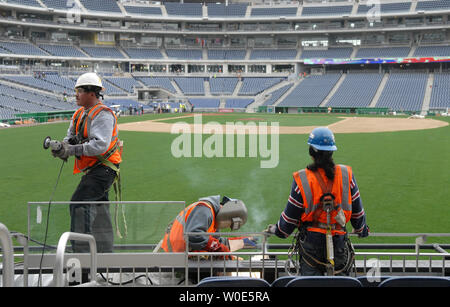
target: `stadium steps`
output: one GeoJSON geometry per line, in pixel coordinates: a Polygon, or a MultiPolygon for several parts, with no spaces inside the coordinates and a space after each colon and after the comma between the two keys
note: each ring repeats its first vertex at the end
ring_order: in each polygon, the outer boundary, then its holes
{"type": "Polygon", "coordinates": [[[246,52],[247,50],[245,58],[243,59],[248,60],[249,60],[252,52],[252,48],[247,48],[246,52]]]}
{"type": "Polygon", "coordinates": [[[47,8],[47,6],[40,0],[36,0],[36,2],[40,4],[43,8],[47,8]]]}
{"type": "Polygon", "coordinates": [[[121,11],[124,16],[129,15],[128,13],[121,2],[122,1],[117,1],[117,5],[121,11]]]}
{"type": "Polygon", "coordinates": [[[410,9],[410,12],[413,13],[416,11],[417,4],[418,0],[414,0],[410,1],[412,2],[410,9]]]}
{"type": "Polygon", "coordinates": [[[206,44],[205,46],[202,50],[202,59],[204,60],[208,60],[208,49],[206,48],[206,44]]]}
{"type": "Polygon", "coordinates": [[[177,96],[178,95],[185,96],[183,92],[178,85],[174,80],[173,78],[170,78],[170,81],[173,87],[175,88],[177,96]]]}
{"type": "Polygon", "coordinates": [[[248,5],[246,11],[245,15],[245,19],[248,20],[251,16],[252,6],[248,5]]]}
{"type": "Polygon", "coordinates": [[[368,107],[375,107],[383,91],[388,80],[390,76],[390,74],[389,73],[385,73],[378,89],[377,90],[377,91],[368,107]]]}
{"type": "Polygon", "coordinates": [[[255,113],[254,109],[256,109],[264,103],[267,99],[271,97],[271,93],[287,85],[293,83],[290,81],[283,81],[270,88],[270,90],[266,90],[256,96],[253,102],[246,107],[246,113],[255,113]]]}
{"type": "Polygon", "coordinates": [[[238,94],[243,84],[244,83],[240,80],[239,80],[233,93],[232,96],[238,96],[238,94]]]}
{"type": "Polygon", "coordinates": [[[426,115],[428,110],[429,110],[429,106],[431,101],[432,89],[434,81],[434,73],[430,73],[427,82],[425,92],[424,99],[421,111],[421,115],[426,115]]]}
{"type": "Polygon", "coordinates": [[[319,106],[320,107],[325,107],[331,98],[336,92],[344,81],[346,79],[347,75],[346,73],[343,73],[338,81],[327,96],[322,102],[319,106]]]}
{"type": "Polygon", "coordinates": [[[125,57],[123,58],[129,59],[130,57],[123,49],[121,46],[113,46],[125,57]]]}
{"type": "Polygon", "coordinates": [[[303,7],[301,4],[298,8],[297,12],[297,16],[301,16],[302,14],[303,7]]]}
{"type": "Polygon", "coordinates": [[[205,79],[204,82],[205,97],[206,96],[211,96],[210,85],[209,81],[205,79]]]}
{"type": "Polygon", "coordinates": [[[415,52],[417,48],[417,46],[415,45],[413,46],[412,46],[408,55],[408,57],[413,57],[415,52]]]}
{"type": "Polygon", "coordinates": [[[274,104],[273,102],[273,106],[278,106],[284,99],[290,95],[293,90],[304,80],[306,79],[304,78],[301,79],[295,82],[293,86],[281,96],[279,98],[274,104]]]}
{"type": "Polygon", "coordinates": [[[224,109],[226,106],[226,99],[224,98],[220,98],[219,110],[220,109],[224,109]]]}
{"type": "Polygon", "coordinates": [[[165,48],[161,48],[159,49],[161,53],[162,54],[164,59],[168,59],[168,56],[165,48]]]}
{"type": "Polygon", "coordinates": [[[355,47],[354,46],[353,51],[350,57],[352,59],[356,58],[356,54],[357,54],[360,48],[361,47],[355,47]]]}
{"type": "Polygon", "coordinates": [[[356,15],[358,10],[359,4],[356,0],[353,5],[352,11],[351,11],[350,15],[356,15]]]}
{"type": "Polygon", "coordinates": [[[208,18],[208,7],[205,5],[203,5],[202,8],[202,17],[204,18],[208,18]]]}

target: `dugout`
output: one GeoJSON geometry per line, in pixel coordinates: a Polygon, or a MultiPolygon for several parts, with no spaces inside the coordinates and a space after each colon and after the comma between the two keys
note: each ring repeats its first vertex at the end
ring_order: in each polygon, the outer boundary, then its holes
{"type": "Polygon", "coordinates": [[[60,120],[70,120],[73,115],[75,111],[76,110],[71,110],[69,111],[55,111],[45,112],[27,113],[23,113],[15,114],[16,119],[13,119],[11,123],[14,124],[18,121],[23,123],[33,121],[41,123],[46,122],[48,122],[60,120]]]}

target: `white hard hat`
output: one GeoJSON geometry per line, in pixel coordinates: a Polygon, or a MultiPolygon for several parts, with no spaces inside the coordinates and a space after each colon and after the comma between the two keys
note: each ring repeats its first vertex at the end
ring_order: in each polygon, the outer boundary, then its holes
{"type": "Polygon", "coordinates": [[[102,92],[103,91],[105,90],[102,84],[101,78],[95,73],[91,72],[90,73],[86,73],[81,75],[77,80],[75,87],[76,88],[83,86],[93,86],[101,88],[102,92]]]}

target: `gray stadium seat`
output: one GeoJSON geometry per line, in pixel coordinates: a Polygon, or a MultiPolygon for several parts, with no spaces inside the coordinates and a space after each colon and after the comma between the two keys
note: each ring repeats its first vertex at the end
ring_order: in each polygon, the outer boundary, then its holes
{"type": "Polygon", "coordinates": [[[294,279],[298,277],[299,276],[283,276],[278,278],[272,282],[271,287],[286,287],[287,284],[294,279]]]}
{"type": "Polygon", "coordinates": [[[358,288],[362,287],[362,283],[355,278],[344,276],[300,276],[289,282],[285,287],[358,287],[358,288]]]}
{"type": "Polygon", "coordinates": [[[450,280],[444,277],[428,276],[403,276],[401,277],[393,277],[386,280],[380,283],[379,287],[450,287],[450,280]]]}
{"type": "Polygon", "coordinates": [[[270,284],[266,281],[264,279],[247,277],[229,276],[216,276],[212,277],[208,277],[201,280],[197,285],[197,287],[254,287],[270,287],[270,284]]]}

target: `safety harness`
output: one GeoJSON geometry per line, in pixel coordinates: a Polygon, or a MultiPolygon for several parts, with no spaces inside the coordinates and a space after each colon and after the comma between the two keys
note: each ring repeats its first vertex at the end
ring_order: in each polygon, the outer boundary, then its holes
{"type": "MultiPolygon", "coordinates": [[[[318,268],[325,272],[329,276],[337,275],[343,273],[348,274],[354,261],[354,249],[347,235],[347,232],[345,227],[346,221],[340,204],[336,204],[335,197],[331,192],[333,188],[334,180],[325,183],[322,177],[318,171],[314,171],[313,173],[319,184],[322,191],[319,206],[313,215],[313,220],[310,222],[303,222],[295,236],[294,241],[289,252],[291,263],[300,265],[300,261],[291,261],[296,252],[309,266],[318,268]],[[304,247],[308,227],[326,229],[326,262],[322,262],[307,252],[304,247]],[[338,270],[335,270],[334,250],[333,241],[332,230],[339,230],[345,232],[344,239],[345,243],[344,248],[346,260],[344,266],[338,270]],[[326,212],[327,222],[323,223],[318,221],[319,217],[324,210],[326,212]],[[332,211],[338,211],[335,217],[336,223],[331,223],[331,217],[332,211]]],[[[300,269],[297,266],[297,271],[300,269]]]]}
{"type": "MultiPolygon", "coordinates": [[[[84,170],[87,174],[91,170],[99,165],[103,164],[115,171],[116,175],[112,185],[114,189],[115,197],[116,202],[122,201],[121,179],[120,172],[120,168],[115,164],[108,160],[117,150],[122,154],[123,148],[123,141],[117,138],[117,140],[114,146],[110,148],[107,152],[101,155],[96,155],[97,161],[96,163],[84,170]]],[[[69,141],[70,145],[82,144],[89,141],[89,137],[84,138],[84,131],[87,123],[92,121],[92,116],[87,112],[77,112],[73,120],[72,133],[74,136],[69,141]],[[77,134],[76,132],[76,127],[78,124],[79,119],[81,120],[79,129],[77,134]]],[[[116,234],[121,239],[127,236],[127,225],[124,207],[120,204],[124,228],[124,235],[120,232],[119,225],[119,216],[118,212],[119,208],[119,204],[116,203],[114,211],[114,218],[116,226],[116,234]]],[[[103,110],[110,110],[106,106],[103,110]]],[[[81,158],[76,155],[77,160],[81,158]]]]}

